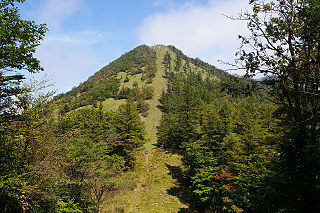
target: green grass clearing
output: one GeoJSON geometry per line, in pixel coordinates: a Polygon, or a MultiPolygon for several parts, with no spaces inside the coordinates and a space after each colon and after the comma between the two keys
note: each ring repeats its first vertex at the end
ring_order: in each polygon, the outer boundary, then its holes
{"type": "Polygon", "coordinates": [[[103,110],[110,110],[115,111],[119,109],[120,105],[127,103],[125,99],[116,100],[113,98],[109,98],[107,99],[106,100],[102,102],[103,110]]]}

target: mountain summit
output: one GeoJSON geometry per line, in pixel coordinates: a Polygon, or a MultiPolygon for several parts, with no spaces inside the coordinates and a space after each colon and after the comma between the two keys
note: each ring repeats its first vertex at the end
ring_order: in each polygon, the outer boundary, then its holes
{"type": "MultiPolygon", "coordinates": [[[[213,86],[227,78],[230,75],[198,59],[189,58],[179,50],[173,46],[158,45],[150,47],[146,45],[141,45],[126,53],[95,73],[84,82],[65,94],[58,95],[56,99],[60,101],[59,108],[60,114],[66,117],[83,112],[88,108],[97,108],[106,112],[122,110],[125,105],[133,102],[144,125],[147,140],[136,155],[136,166],[132,173],[123,173],[121,179],[125,181],[118,186],[119,193],[110,199],[110,204],[100,207],[107,212],[116,212],[117,207],[128,212],[136,211],[141,212],[177,211],[182,208],[189,208],[178,197],[164,191],[168,188],[175,187],[178,183],[170,173],[170,168],[183,168],[181,155],[170,153],[157,148],[158,129],[164,127],[160,125],[163,114],[171,110],[163,107],[164,102],[168,102],[166,93],[179,90],[171,81],[181,82],[185,80],[197,90],[207,97],[207,91],[212,90],[213,86]],[[130,184],[135,187],[129,189],[130,184]]],[[[120,137],[127,137],[123,132],[120,137]]],[[[127,126],[132,125],[129,120],[127,126]]]]}
{"type": "Polygon", "coordinates": [[[190,71],[198,73],[203,77],[207,77],[219,79],[228,75],[227,73],[221,70],[217,69],[213,66],[198,59],[189,58],[178,49],[173,46],[158,45],[150,47],[146,45],[141,45],[126,53],[98,71],[81,84],[65,94],[61,94],[55,98],[62,99],[63,105],[62,112],[67,112],[81,107],[102,104],[105,110],[112,110],[116,109],[127,99],[133,99],[137,104],[140,112],[145,118],[150,107],[150,103],[154,95],[163,91],[166,87],[166,74],[171,71],[183,75],[187,75],[190,71]]]}

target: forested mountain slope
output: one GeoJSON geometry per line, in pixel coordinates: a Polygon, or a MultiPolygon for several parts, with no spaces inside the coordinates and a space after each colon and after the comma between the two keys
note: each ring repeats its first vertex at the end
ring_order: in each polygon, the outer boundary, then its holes
{"type": "MultiPolygon", "coordinates": [[[[192,69],[204,77],[209,76],[216,79],[225,78],[228,74],[198,59],[189,58],[173,46],[168,46],[160,45],[152,47],[141,45],[125,54],[100,70],[90,77],[84,82],[67,93],[56,96],[63,104],[63,108],[62,112],[67,112],[85,106],[92,105],[96,107],[98,103],[103,102],[103,105],[106,105],[106,109],[118,106],[126,99],[132,99],[137,102],[141,113],[147,111],[148,105],[144,102],[151,99],[155,91],[160,92],[166,87],[166,82],[162,81],[156,85],[158,86],[155,90],[154,79],[156,74],[162,67],[157,66],[157,61],[170,60],[171,69],[176,72],[182,72],[188,69],[192,69]],[[161,52],[156,55],[156,51],[161,52]]],[[[161,77],[165,75],[164,73],[161,77]]]]}
{"type": "Polygon", "coordinates": [[[157,131],[164,109],[160,100],[167,88],[168,80],[173,73],[182,76],[196,75],[197,78],[216,83],[229,81],[232,77],[226,73],[198,59],[189,58],[173,46],[158,45],[153,47],[142,45],[125,54],[96,73],[86,81],[65,94],[60,95],[55,98],[61,100],[60,112],[67,115],[72,111],[76,109],[96,107],[105,110],[103,111],[117,110],[119,106],[129,100],[135,104],[140,114],[140,118],[144,123],[147,135],[147,141],[141,150],[137,155],[138,159],[134,171],[124,173],[123,183],[119,185],[119,190],[113,199],[107,202],[109,207],[103,207],[105,211],[109,210],[113,211],[118,208],[127,211],[150,212],[151,205],[154,212],[175,212],[182,208],[188,208],[188,204],[180,200],[176,195],[168,193],[167,190],[180,184],[178,180],[174,180],[169,169],[176,168],[183,168],[183,166],[180,155],[167,153],[163,150],[156,149],[157,139],[157,131]],[[121,185],[136,185],[136,187],[129,189],[125,187],[122,189],[121,185]]]}
{"type": "MultiPolygon", "coordinates": [[[[60,113],[67,115],[78,109],[95,108],[105,111],[116,110],[127,101],[132,102],[137,108],[146,131],[146,143],[129,159],[137,158],[134,169],[121,174],[122,183],[118,185],[114,198],[106,201],[101,208],[107,211],[115,211],[120,208],[126,211],[149,212],[176,212],[180,209],[187,209],[216,208],[208,204],[212,198],[208,193],[213,190],[210,181],[200,188],[191,187],[195,183],[193,178],[198,177],[202,181],[207,178],[200,169],[203,167],[207,168],[215,165],[214,174],[221,169],[228,170],[229,165],[223,167],[223,163],[210,164],[213,160],[209,156],[215,157],[217,162],[221,156],[214,156],[221,147],[220,142],[205,142],[219,138],[223,141],[230,137],[236,137],[235,141],[230,141],[228,153],[236,153],[242,149],[247,150],[236,142],[241,140],[230,124],[245,111],[238,111],[238,116],[233,113],[233,108],[248,110],[246,103],[255,103],[263,102],[261,95],[255,96],[254,93],[258,93],[255,84],[232,76],[198,59],[189,58],[173,46],[158,45],[153,47],[142,45],[125,54],[96,73],[86,81],[65,94],[55,97],[61,101],[60,113]],[[215,113],[215,119],[225,119],[229,124],[224,127],[211,117],[215,113]],[[200,189],[206,191],[206,196],[197,198],[200,189]],[[175,154],[159,149],[159,146],[181,154],[175,154]],[[186,200],[177,195],[184,192],[190,199],[186,200]],[[224,110],[225,117],[219,117],[219,109],[224,110]],[[215,132],[207,133],[208,129],[217,127],[215,132]],[[197,160],[209,158],[205,162],[201,163],[197,160]],[[175,188],[179,189],[178,194],[171,191],[175,188]],[[225,128],[224,133],[219,133],[221,128],[225,128]],[[123,187],[128,185],[137,186],[131,188],[123,187]],[[200,159],[195,158],[195,153],[200,159]],[[174,177],[181,175],[181,178],[174,177]],[[243,104],[239,103],[240,99],[243,104]]],[[[254,146],[260,146],[259,136],[249,136],[242,137],[257,137],[258,143],[251,148],[256,155],[254,146]]],[[[247,125],[253,125],[257,117],[253,117],[247,125]]],[[[257,108],[258,113],[266,112],[264,108],[257,108]]],[[[256,116],[270,118],[270,112],[268,116],[261,114],[256,116]]],[[[255,130],[259,132],[260,127],[254,126],[255,130]]],[[[248,134],[239,130],[239,134],[248,134]]],[[[264,103],[262,107],[270,107],[264,103]]],[[[249,156],[252,153],[245,151],[249,156]]],[[[228,204],[230,208],[234,205],[228,204]]]]}
{"type": "Polygon", "coordinates": [[[190,211],[197,212],[219,210],[241,211],[247,209],[259,209],[261,200],[257,194],[266,176],[270,174],[273,160],[277,153],[276,137],[277,129],[275,122],[270,116],[275,107],[265,99],[263,93],[259,92],[256,83],[234,77],[198,59],[189,58],[173,46],[158,45],[151,47],[142,45],[125,54],[97,72],[86,81],[65,94],[61,94],[50,100],[47,96],[25,97],[31,104],[21,115],[21,120],[13,122],[4,130],[11,133],[4,138],[7,148],[2,150],[4,154],[3,165],[4,183],[7,188],[0,201],[8,211],[63,212],[167,212],[190,211]],[[19,146],[13,145],[18,142],[19,146]]]}
{"type": "Polygon", "coordinates": [[[246,70],[246,77],[264,74],[264,79],[260,82],[232,76],[198,59],[189,58],[173,46],[158,45],[151,47],[142,45],[123,55],[65,94],[54,97],[52,92],[44,92],[45,82],[26,81],[25,71],[32,73],[43,70],[34,54],[47,29],[45,25],[22,20],[15,4],[24,0],[6,0],[0,3],[1,26],[0,113],[0,211],[5,213],[20,212],[240,212],[320,212],[320,136],[320,92],[319,87],[320,47],[319,32],[320,9],[319,0],[275,1],[254,0],[249,2],[253,9],[240,13],[238,19],[248,21],[249,37],[239,35],[242,45],[238,48],[236,69],[246,70]]]}

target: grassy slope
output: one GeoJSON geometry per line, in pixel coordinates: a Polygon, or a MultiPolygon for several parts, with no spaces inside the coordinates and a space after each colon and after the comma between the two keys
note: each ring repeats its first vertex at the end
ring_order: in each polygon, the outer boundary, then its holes
{"type": "Polygon", "coordinates": [[[146,145],[147,150],[148,149],[155,148],[151,145],[156,142],[156,138],[157,126],[159,125],[161,118],[161,110],[156,106],[160,106],[159,98],[161,97],[162,91],[162,90],[166,89],[167,80],[164,77],[165,73],[163,68],[162,65],[163,58],[165,53],[164,48],[159,48],[156,46],[152,48],[156,51],[157,57],[157,72],[153,80],[152,86],[154,87],[154,95],[153,99],[149,102],[150,108],[148,112],[148,117],[142,120],[145,122],[146,130],[150,139],[146,145]]]}
{"type": "MultiPolygon", "coordinates": [[[[179,200],[179,184],[177,179],[173,178],[173,169],[181,169],[182,165],[181,156],[164,151],[155,147],[157,127],[159,125],[162,111],[156,106],[160,105],[159,99],[161,95],[162,90],[166,88],[166,80],[164,77],[164,70],[162,64],[163,58],[167,51],[172,54],[174,53],[164,46],[156,46],[152,47],[157,54],[157,72],[152,84],[155,89],[154,98],[149,102],[150,106],[147,117],[142,119],[145,124],[148,137],[148,141],[138,155],[137,165],[134,171],[128,172],[122,177],[123,181],[118,192],[112,200],[108,200],[104,205],[101,212],[143,212],[148,213],[153,212],[158,213],[177,212],[181,209],[187,208],[188,206],[179,200]]],[[[106,100],[112,105],[118,105],[121,104],[114,100],[106,100]]],[[[108,104],[104,102],[104,106],[107,108],[108,104]]],[[[173,54],[172,59],[176,57],[173,54]]],[[[139,83],[138,79],[134,79],[139,83]]]]}
{"type": "Polygon", "coordinates": [[[181,203],[178,197],[174,193],[170,193],[172,189],[177,187],[178,182],[171,176],[170,168],[182,167],[181,156],[169,153],[161,149],[157,149],[153,144],[156,143],[156,137],[157,127],[160,122],[162,113],[158,107],[160,104],[159,99],[163,90],[166,86],[166,80],[163,76],[165,75],[162,63],[164,55],[168,49],[162,46],[156,46],[152,48],[157,52],[157,73],[154,79],[153,84],[155,91],[154,97],[150,103],[149,116],[145,119],[146,129],[150,139],[145,146],[145,160],[144,164],[146,169],[142,175],[144,180],[140,188],[137,189],[135,197],[129,208],[129,212],[139,212],[143,213],[154,212],[177,212],[182,208],[187,208],[187,205],[181,203]]]}

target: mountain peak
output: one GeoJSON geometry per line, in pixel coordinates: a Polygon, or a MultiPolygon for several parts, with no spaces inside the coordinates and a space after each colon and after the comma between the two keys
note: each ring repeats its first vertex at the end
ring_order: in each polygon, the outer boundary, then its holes
{"type": "MultiPolygon", "coordinates": [[[[188,58],[183,52],[172,45],[167,46],[163,45],[148,46],[143,44],[124,54],[112,62],[101,69],[78,86],[66,93],[58,96],[66,106],[66,111],[90,105],[96,106],[99,102],[102,103],[112,99],[114,107],[105,107],[110,109],[114,109],[126,99],[131,98],[136,101],[140,98],[147,102],[147,97],[150,97],[150,91],[166,89],[166,85],[156,86],[155,83],[157,73],[164,71],[171,71],[183,74],[190,71],[199,73],[203,76],[209,76],[218,79],[227,74],[226,73],[199,59],[188,58]]],[[[140,99],[140,105],[146,108],[140,99]]],[[[166,78],[165,74],[159,78],[166,78]]],[[[160,81],[165,85],[165,81],[160,81]]]]}

